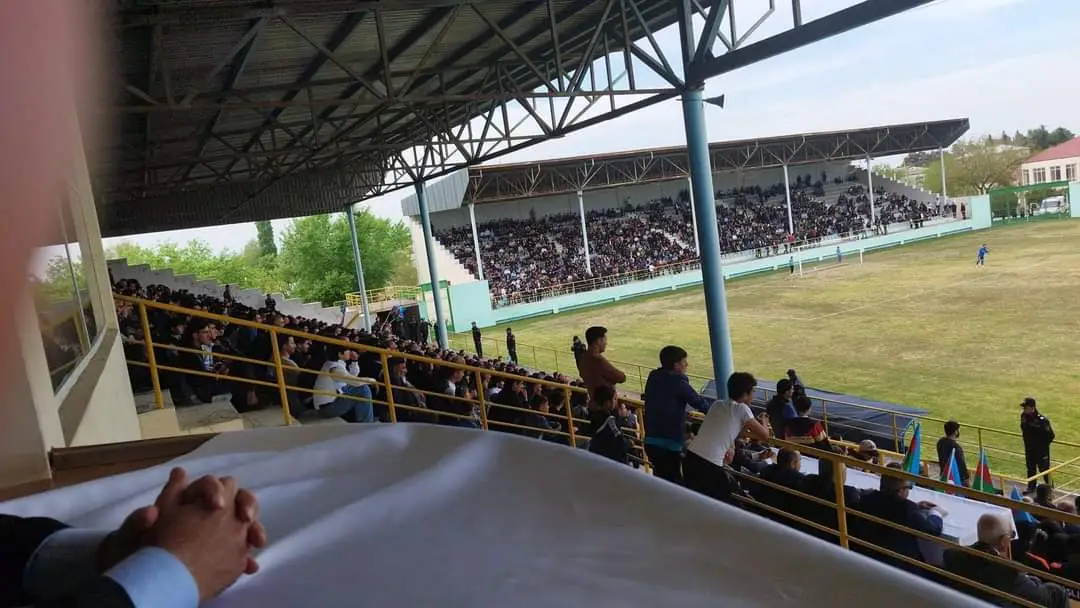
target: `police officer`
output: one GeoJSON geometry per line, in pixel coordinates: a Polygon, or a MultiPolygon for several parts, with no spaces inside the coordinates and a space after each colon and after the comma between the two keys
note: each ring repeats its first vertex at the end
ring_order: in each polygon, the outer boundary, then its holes
{"type": "Polygon", "coordinates": [[[471,325],[472,340],[473,338],[475,352],[479,357],[483,357],[483,353],[482,334],[475,321],[471,325]]]}
{"type": "MultiPolygon", "coordinates": [[[[1036,472],[1046,472],[1050,467],[1050,446],[1055,437],[1051,423],[1048,418],[1038,412],[1035,398],[1029,397],[1021,402],[1022,411],[1020,419],[1020,425],[1023,439],[1025,456],[1028,477],[1032,479],[1028,483],[1027,494],[1035,491],[1038,482],[1034,479],[1036,472]]],[[[1043,475],[1047,484],[1051,484],[1049,473],[1043,475]]]]}

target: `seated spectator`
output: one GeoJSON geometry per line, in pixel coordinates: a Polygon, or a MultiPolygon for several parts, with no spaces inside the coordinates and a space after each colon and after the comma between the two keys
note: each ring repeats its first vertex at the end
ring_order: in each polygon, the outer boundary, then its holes
{"type": "MultiPolygon", "coordinates": [[[[1041,582],[1037,577],[1018,571],[1007,565],[953,548],[946,550],[944,560],[946,570],[963,577],[1041,605],[1054,608],[1067,608],[1068,598],[1063,588],[1054,584],[1041,582]]],[[[970,548],[1008,561],[1012,534],[1005,522],[996,515],[987,513],[979,517],[977,526],[978,541],[970,548]]],[[[1000,598],[969,588],[968,593],[994,603],[1000,603],[1000,598]]]]}
{"type": "Polygon", "coordinates": [[[589,451],[624,464],[628,463],[628,454],[630,447],[630,441],[621,431],[618,421],[619,417],[625,415],[626,406],[617,402],[614,390],[607,387],[600,387],[595,391],[596,406],[590,409],[589,416],[589,451]]]}
{"type": "MultiPolygon", "coordinates": [[[[859,511],[929,535],[940,536],[943,528],[944,510],[933,503],[925,501],[913,502],[908,497],[912,484],[908,480],[889,475],[882,475],[879,488],[862,495],[859,511]]],[[[855,513],[849,516],[849,526],[855,536],[869,542],[914,560],[927,561],[915,536],[903,531],[861,518],[855,513]]],[[[927,571],[862,546],[858,551],[872,555],[885,562],[918,575],[923,575],[927,571]]],[[[900,470],[900,464],[892,463],[887,468],[900,470]]]]}
{"type": "MultiPolygon", "coordinates": [[[[797,416],[787,421],[785,427],[785,433],[783,438],[787,441],[825,451],[833,452],[832,446],[821,422],[808,417],[812,406],[811,400],[804,395],[794,399],[794,406],[797,416]]],[[[819,459],[819,474],[824,482],[831,481],[833,473],[833,463],[825,459],[819,459]]]]}
{"type": "Polygon", "coordinates": [[[369,385],[374,383],[374,379],[358,377],[357,353],[334,345],[328,345],[327,350],[327,360],[323,365],[314,385],[313,405],[321,418],[342,418],[349,422],[366,423],[374,421],[371,389],[369,385]]]}
{"type": "Polygon", "coordinates": [[[710,406],[708,399],[700,395],[691,387],[686,373],[688,362],[686,350],[676,346],[665,346],[659,353],[660,367],[650,372],[646,382],[643,398],[645,403],[644,422],[646,431],[645,449],[657,477],[682,485],[682,455],[686,441],[686,411],[688,407],[707,413],[710,406]]]}

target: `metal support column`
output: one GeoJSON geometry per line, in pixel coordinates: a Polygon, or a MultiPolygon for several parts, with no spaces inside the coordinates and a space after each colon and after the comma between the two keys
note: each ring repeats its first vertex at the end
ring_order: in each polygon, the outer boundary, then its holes
{"type": "Polygon", "coordinates": [[[370,332],[371,327],[369,313],[369,309],[360,251],[359,247],[354,214],[353,205],[351,204],[346,206],[346,213],[351,236],[352,248],[357,284],[361,299],[361,312],[363,320],[363,329],[370,332]]]}
{"type": "Polygon", "coordinates": [[[577,194],[582,234],[584,246],[584,255],[586,272],[590,275],[592,274],[590,256],[586,219],[583,202],[583,192],[578,189],[577,194]]]}
{"type": "Polygon", "coordinates": [[[430,282],[435,311],[436,327],[436,336],[439,346],[444,349],[448,347],[448,341],[446,325],[444,317],[441,291],[429,212],[426,197],[426,191],[423,181],[418,181],[414,183],[425,244],[425,252],[428,264],[430,282]]]}
{"type": "Polygon", "coordinates": [[[699,222],[699,247],[708,326],[712,353],[712,366],[718,394],[722,398],[728,398],[726,384],[734,368],[724,282],[721,261],[721,251],[716,209],[713,203],[713,185],[703,103],[703,87],[699,85],[682,92],[682,102],[694,204],[699,222]]]}
{"type": "Polygon", "coordinates": [[[948,204],[948,199],[946,175],[945,159],[944,154],[945,152],[943,147],[939,147],[940,164],[942,195],[942,205],[948,204]]]}
{"type": "Polygon", "coordinates": [[[786,200],[789,234],[794,234],[792,206],[790,192],[789,171],[787,163],[783,164],[783,178],[785,190],[785,198],[786,200]]]}
{"type": "Polygon", "coordinates": [[[872,172],[872,160],[869,154],[866,157],[866,168],[868,176],[868,189],[870,205],[871,219],[871,223],[872,227],[876,220],[875,199],[872,172]]]}
{"type": "Polygon", "coordinates": [[[475,255],[478,273],[478,280],[485,280],[478,235],[478,232],[475,215],[475,208],[474,203],[470,202],[468,205],[475,255]]]}
{"type": "Polygon", "coordinates": [[[695,252],[700,257],[701,252],[699,242],[697,216],[695,205],[695,200],[692,181],[689,175],[687,177],[687,186],[688,190],[692,224],[695,252]]]}

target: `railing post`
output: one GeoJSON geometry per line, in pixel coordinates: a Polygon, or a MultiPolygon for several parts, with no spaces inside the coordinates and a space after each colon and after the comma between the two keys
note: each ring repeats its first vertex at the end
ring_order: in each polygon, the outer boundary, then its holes
{"type": "Polygon", "coordinates": [[[645,382],[645,378],[644,374],[643,369],[640,365],[637,365],[639,384],[639,389],[642,395],[644,394],[645,382]]]}
{"type": "Polygon", "coordinates": [[[533,356],[534,362],[534,369],[540,369],[541,367],[538,361],[536,348],[537,347],[533,346],[531,348],[533,356]]]}
{"type": "Polygon", "coordinates": [[[489,430],[488,424],[485,388],[482,381],[482,377],[479,369],[475,369],[474,371],[478,405],[480,415],[481,427],[484,431],[489,430]]]}
{"type": "Polygon", "coordinates": [[[560,373],[561,373],[558,357],[558,351],[557,349],[553,349],[554,357],[554,371],[560,373]]]}
{"type": "Polygon", "coordinates": [[[278,342],[278,334],[275,328],[270,328],[270,335],[275,373],[282,405],[284,424],[286,426],[290,426],[292,421],[291,414],[289,410],[288,393],[281,358],[280,348],[278,342]]]}
{"type": "Polygon", "coordinates": [[[389,413],[391,423],[397,423],[396,409],[393,397],[391,380],[389,366],[389,359],[387,353],[384,351],[380,353],[380,361],[383,372],[383,382],[385,386],[387,406],[389,413]]]}
{"type": "Polygon", "coordinates": [[[156,408],[163,409],[164,407],[163,395],[160,383],[149,322],[145,303],[139,301],[138,306],[138,312],[143,333],[144,344],[147,354],[147,360],[149,367],[156,408]]]}
{"type": "Polygon", "coordinates": [[[564,408],[568,425],[567,432],[569,433],[570,441],[570,446],[574,448],[578,448],[576,441],[576,432],[574,424],[571,402],[571,387],[567,386],[564,392],[564,408]]]}
{"type": "Polygon", "coordinates": [[[902,439],[900,436],[899,438],[896,416],[895,412],[890,415],[893,434],[895,451],[902,452],[902,439]]]}
{"type": "Polygon", "coordinates": [[[822,402],[823,416],[823,425],[827,435],[829,431],[828,425],[827,400],[823,398],[822,402]]]}
{"type": "Polygon", "coordinates": [[[848,550],[849,546],[844,491],[844,481],[846,477],[846,464],[838,458],[833,467],[835,500],[837,515],[837,528],[840,546],[848,550]]]}

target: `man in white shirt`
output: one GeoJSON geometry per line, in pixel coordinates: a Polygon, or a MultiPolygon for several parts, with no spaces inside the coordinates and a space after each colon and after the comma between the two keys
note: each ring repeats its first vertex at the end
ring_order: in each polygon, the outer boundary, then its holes
{"type": "Polygon", "coordinates": [[[697,435],[689,445],[683,463],[684,486],[706,495],[719,499],[730,493],[724,466],[733,458],[735,441],[742,433],[755,440],[769,439],[769,430],[754,418],[748,404],[752,402],[756,379],[749,373],[735,372],[727,380],[729,400],[717,400],[709,410],[697,435]]]}
{"type": "Polygon", "coordinates": [[[314,384],[313,404],[320,417],[325,418],[341,417],[349,422],[365,423],[374,421],[371,386],[375,381],[369,378],[359,378],[358,353],[332,345],[327,347],[327,360],[322,366],[314,384]]]}

